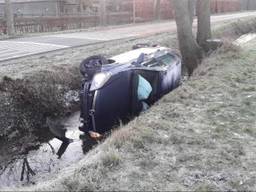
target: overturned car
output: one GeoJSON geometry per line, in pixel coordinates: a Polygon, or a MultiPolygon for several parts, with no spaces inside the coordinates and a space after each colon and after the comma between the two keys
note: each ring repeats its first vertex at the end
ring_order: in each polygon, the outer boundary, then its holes
{"type": "Polygon", "coordinates": [[[80,64],[80,70],[84,78],[80,94],[81,107],[80,124],[79,130],[88,133],[93,137],[99,137],[104,133],[110,130],[115,124],[119,124],[120,120],[126,121],[128,117],[137,116],[140,112],[146,109],[160,98],[174,89],[179,86],[181,75],[181,61],[180,56],[169,48],[156,46],[152,47],[148,46],[149,47],[136,46],[134,50],[118,55],[108,59],[102,56],[93,56],[86,59],[80,64]]]}

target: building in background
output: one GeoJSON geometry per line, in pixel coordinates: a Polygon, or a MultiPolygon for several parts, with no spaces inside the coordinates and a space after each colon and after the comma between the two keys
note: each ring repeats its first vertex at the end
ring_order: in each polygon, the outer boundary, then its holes
{"type": "MultiPolygon", "coordinates": [[[[56,0],[12,0],[11,3],[12,1],[13,14],[18,17],[22,17],[43,16],[57,16],[59,12],[59,3],[62,1],[56,0]]],[[[4,8],[5,4],[5,0],[0,0],[0,12],[1,16],[4,16],[5,9],[4,8]]]]}
{"type": "MultiPolygon", "coordinates": [[[[13,8],[13,13],[17,16],[21,17],[44,16],[63,16],[86,15],[97,15],[99,11],[99,0],[12,0],[13,8]]],[[[211,0],[212,13],[228,12],[242,10],[256,10],[256,0],[211,0]]],[[[153,18],[154,0],[135,0],[137,17],[138,20],[150,20],[153,18]]],[[[132,12],[133,6],[133,0],[106,0],[107,4],[106,10],[111,13],[116,12],[132,12]]],[[[173,8],[171,0],[161,0],[160,18],[165,19],[173,18],[173,8]]],[[[0,16],[4,17],[4,0],[0,0],[0,16]]]]}
{"type": "MultiPolygon", "coordinates": [[[[11,0],[12,4],[13,10],[14,15],[18,17],[38,17],[47,16],[51,17],[52,16],[65,16],[88,15],[94,15],[98,14],[99,8],[99,0],[11,0]]],[[[106,9],[110,12],[119,12],[132,11],[132,0],[107,0],[107,5],[106,9]]],[[[0,16],[4,17],[4,12],[5,12],[4,8],[5,0],[0,0],[0,16]]]]}
{"type": "MultiPolygon", "coordinates": [[[[83,28],[94,27],[102,24],[102,14],[100,14],[102,7],[101,0],[11,0],[14,16],[15,29],[17,34],[21,33],[44,32],[83,28]]],[[[104,25],[110,25],[123,24],[135,22],[143,22],[155,20],[155,10],[156,0],[104,0],[104,21],[104,25]]],[[[213,14],[216,13],[231,12],[245,10],[256,10],[256,0],[211,0],[211,9],[213,14]]],[[[157,19],[163,20],[174,19],[174,8],[171,0],[160,0],[158,15],[157,19]]],[[[5,0],[0,0],[0,34],[6,32],[6,23],[4,15],[5,0]]]]}

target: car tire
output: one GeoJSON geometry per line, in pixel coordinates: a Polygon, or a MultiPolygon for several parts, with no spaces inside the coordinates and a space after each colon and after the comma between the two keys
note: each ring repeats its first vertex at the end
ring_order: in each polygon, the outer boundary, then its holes
{"type": "MultiPolygon", "coordinates": [[[[87,73],[94,73],[92,72],[96,71],[101,68],[102,65],[107,64],[108,64],[108,61],[104,56],[100,55],[93,55],[95,56],[91,56],[82,61],[80,65],[80,73],[84,76],[86,76],[87,73]],[[96,64],[93,66],[89,66],[92,60],[94,60],[98,62],[98,64],[96,64]]],[[[90,76],[93,76],[89,74],[87,74],[90,76]]]]}

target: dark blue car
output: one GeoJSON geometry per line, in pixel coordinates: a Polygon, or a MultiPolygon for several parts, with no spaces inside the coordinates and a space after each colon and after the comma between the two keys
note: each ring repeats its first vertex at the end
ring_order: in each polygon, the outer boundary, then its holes
{"type": "Polygon", "coordinates": [[[84,77],[84,79],[80,95],[81,105],[81,115],[80,119],[81,123],[79,129],[84,132],[88,133],[95,138],[99,137],[104,133],[110,130],[115,124],[119,124],[120,120],[124,121],[131,117],[137,116],[141,111],[145,110],[157,100],[174,89],[179,85],[181,77],[181,61],[180,56],[170,49],[163,47],[147,47],[143,48],[139,48],[107,59],[101,56],[93,56],[86,59],[81,63],[80,70],[84,77]]]}

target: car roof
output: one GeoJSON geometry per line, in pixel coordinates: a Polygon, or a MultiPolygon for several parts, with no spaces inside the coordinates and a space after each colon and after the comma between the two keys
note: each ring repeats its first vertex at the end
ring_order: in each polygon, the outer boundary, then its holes
{"type": "Polygon", "coordinates": [[[131,62],[135,60],[137,60],[137,59],[142,53],[146,54],[146,55],[155,53],[157,51],[167,50],[167,48],[163,47],[149,47],[145,48],[141,48],[126,52],[119,55],[117,55],[109,59],[116,61],[114,62],[119,63],[121,63],[119,64],[124,63],[131,62]]]}

